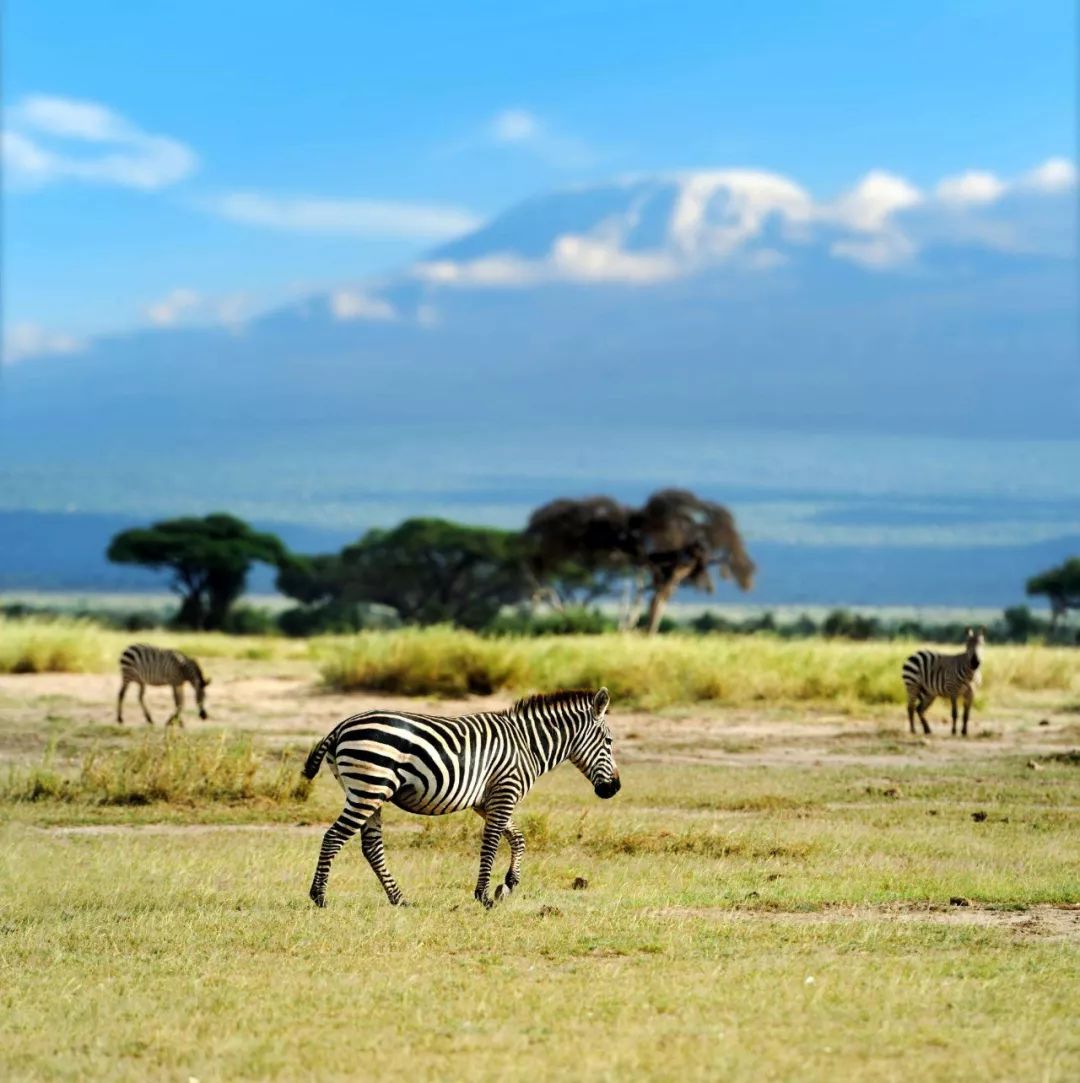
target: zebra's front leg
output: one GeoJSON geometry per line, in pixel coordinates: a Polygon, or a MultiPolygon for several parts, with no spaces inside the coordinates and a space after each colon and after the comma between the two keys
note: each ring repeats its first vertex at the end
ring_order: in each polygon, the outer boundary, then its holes
{"type": "Polygon", "coordinates": [[[968,737],[968,725],[973,699],[973,693],[970,689],[964,692],[964,705],[962,731],[964,737],[968,737]]]}
{"type": "Polygon", "coordinates": [[[381,825],[381,809],[377,809],[362,827],[361,844],[362,852],[381,883],[391,904],[395,906],[406,906],[407,904],[394,878],[390,873],[386,864],[381,825]]]}
{"type": "Polygon", "coordinates": [[[347,804],[342,813],[326,832],[321,845],[315,873],[308,895],[318,907],[325,907],[325,899],[326,887],[332,862],[345,843],[363,828],[364,824],[374,812],[374,808],[347,804]]]}
{"type": "Polygon", "coordinates": [[[174,713],[166,723],[165,725],[178,724],[182,729],[184,724],[181,715],[184,697],[183,692],[183,686],[173,685],[173,692],[175,708],[174,713]]]}
{"type": "Polygon", "coordinates": [[[117,707],[117,724],[123,724],[123,719],[122,710],[125,694],[130,682],[123,679],[118,698],[117,707]]]}
{"type": "MultiPolygon", "coordinates": [[[[503,883],[496,887],[493,900],[497,902],[512,891],[521,882],[521,863],[525,850],[525,837],[511,817],[504,828],[503,835],[507,840],[511,851],[511,861],[503,883]]],[[[486,812],[481,806],[474,810],[482,817],[486,819],[486,812]]]]}
{"type": "Polygon", "coordinates": [[[957,698],[955,695],[950,697],[951,707],[951,718],[952,720],[951,735],[956,737],[957,731],[958,711],[957,702],[957,698]]]}
{"type": "MultiPolygon", "coordinates": [[[[481,848],[479,875],[474,896],[485,908],[490,909],[495,901],[489,895],[491,872],[501,837],[508,827],[513,809],[518,799],[517,791],[505,791],[491,795],[485,799],[482,813],[485,823],[481,848]]],[[[500,899],[505,892],[497,892],[496,899],[500,899]]]]}

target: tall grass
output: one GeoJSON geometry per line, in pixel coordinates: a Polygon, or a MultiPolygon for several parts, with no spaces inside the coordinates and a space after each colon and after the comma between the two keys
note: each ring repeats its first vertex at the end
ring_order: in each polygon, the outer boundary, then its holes
{"type": "MultiPolygon", "coordinates": [[[[650,639],[637,634],[490,639],[448,628],[360,633],[349,638],[328,639],[314,646],[325,685],[338,690],[374,690],[409,695],[457,696],[471,693],[551,691],[563,688],[608,686],[617,702],[652,709],[704,701],[729,706],[785,703],[817,703],[843,709],[904,702],[899,667],[916,644],[899,642],[869,643],[817,640],[784,640],[770,636],[672,635],[650,639]]],[[[1004,647],[987,650],[985,695],[1001,702],[1032,691],[1075,692],[1080,688],[1079,656],[1068,648],[1004,647]]]]}
{"type": "Polygon", "coordinates": [[[118,805],[235,803],[258,801],[284,803],[306,800],[311,784],[299,774],[300,755],[285,749],[269,764],[247,735],[196,736],[166,731],[161,735],[148,735],[129,747],[105,751],[93,750],[84,757],[75,775],[70,778],[55,768],[49,753],[40,765],[26,769],[10,767],[5,781],[0,781],[0,802],[55,801],[94,805],[118,805]]]}
{"type": "Polygon", "coordinates": [[[126,632],[104,628],[90,620],[70,617],[24,617],[12,618],[0,616],[0,673],[103,672],[114,668],[124,647],[133,642],[142,641],[180,649],[200,659],[223,658],[257,660],[302,659],[309,656],[306,642],[274,636],[236,636],[219,633],[199,633],[155,631],[126,632]]]}
{"type": "Polygon", "coordinates": [[[72,618],[26,618],[12,619],[0,617],[0,673],[83,672],[99,671],[105,663],[105,633],[89,621],[72,618]]]}

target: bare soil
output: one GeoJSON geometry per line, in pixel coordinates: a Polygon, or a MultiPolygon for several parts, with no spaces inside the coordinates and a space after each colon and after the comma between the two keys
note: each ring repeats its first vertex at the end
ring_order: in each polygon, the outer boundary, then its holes
{"type": "MultiPolygon", "coordinates": [[[[656,713],[620,709],[615,702],[610,718],[623,760],[724,765],[801,766],[826,763],[832,766],[873,766],[882,771],[924,763],[961,763],[1008,755],[1032,758],[1080,745],[1080,720],[1074,712],[1017,711],[973,717],[970,738],[951,737],[947,721],[939,715],[932,736],[910,736],[902,707],[886,708],[859,718],[837,712],[784,709],[728,709],[705,705],[656,713]]],[[[312,663],[215,660],[207,700],[211,725],[256,732],[271,746],[309,742],[352,714],[379,707],[447,715],[503,707],[509,696],[441,700],[377,694],[341,694],[322,690],[312,663]]],[[[57,728],[102,738],[121,733],[114,725],[119,678],[108,674],[0,675],[0,760],[35,760],[57,728]]],[[[172,694],[166,687],[147,689],[147,703],[158,726],[172,713],[172,694]]],[[[134,689],[129,689],[124,712],[126,729],[146,729],[134,689]]],[[[205,726],[198,718],[188,689],[184,716],[189,730],[205,726]]]]}

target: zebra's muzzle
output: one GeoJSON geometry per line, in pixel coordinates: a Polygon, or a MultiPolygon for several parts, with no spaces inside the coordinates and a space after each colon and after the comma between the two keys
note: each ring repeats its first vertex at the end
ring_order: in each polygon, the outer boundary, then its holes
{"type": "Polygon", "coordinates": [[[602,782],[594,784],[594,792],[599,798],[608,799],[616,795],[621,788],[621,783],[618,777],[616,777],[607,782],[602,782]]]}
{"type": "Polygon", "coordinates": [[[201,720],[208,720],[208,712],[203,708],[199,708],[199,716],[201,720]]]}

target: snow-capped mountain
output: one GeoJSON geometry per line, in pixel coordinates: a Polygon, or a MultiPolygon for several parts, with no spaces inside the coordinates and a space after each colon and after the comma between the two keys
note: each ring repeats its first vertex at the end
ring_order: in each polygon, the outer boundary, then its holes
{"type": "Polygon", "coordinates": [[[310,431],[349,433],[372,423],[422,424],[451,416],[471,426],[527,417],[597,424],[615,414],[624,425],[773,426],[777,428],[1054,436],[1075,436],[1080,418],[1080,367],[1076,354],[1075,169],[1053,161],[1009,184],[978,172],[948,179],[926,194],[899,177],[876,171],[835,197],[819,200],[785,177],[757,170],[720,170],[632,178],[535,197],[387,279],[353,284],[270,312],[242,326],[173,328],[100,338],[80,352],[7,366],[2,398],[8,462],[124,448],[130,455],[181,456],[186,448],[300,440],[310,431]]]}

